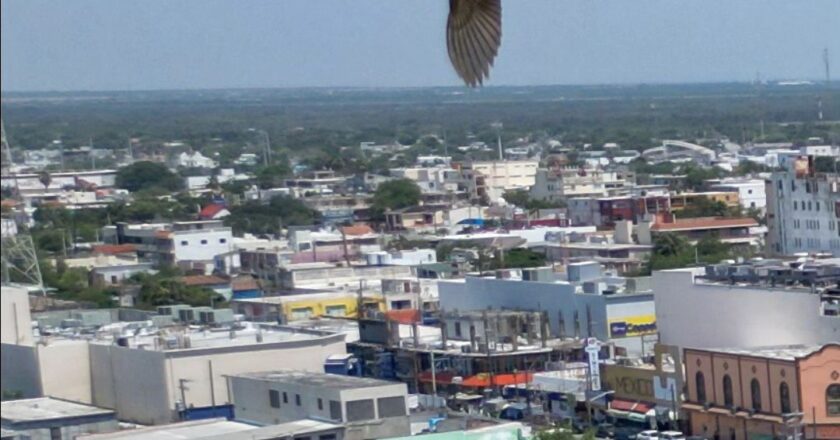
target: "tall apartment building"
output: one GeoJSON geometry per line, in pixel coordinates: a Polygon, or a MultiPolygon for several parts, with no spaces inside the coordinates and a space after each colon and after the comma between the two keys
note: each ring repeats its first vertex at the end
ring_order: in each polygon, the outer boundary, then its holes
{"type": "Polygon", "coordinates": [[[768,247],[769,251],[778,255],[788,255],[804,252],[812,253],[823,252],[840,255],[840,173],[821,173],[816,171],[813,156],[801,156],[789,163],[787,168],[783,171],[774,172],[766,184],[767,201],[768,247]]]}

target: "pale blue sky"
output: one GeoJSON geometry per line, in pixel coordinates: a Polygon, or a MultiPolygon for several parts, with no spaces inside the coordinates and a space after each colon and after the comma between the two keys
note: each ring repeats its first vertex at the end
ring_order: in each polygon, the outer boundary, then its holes
{"type": "MultiPolygon", "coordinates": [[[[448,0],[2,0],[2,90],[115,90],[197,88],[319,86],[423,86],[460,84],[446,57],[444,32],[448,0]]],[[[579,84],[606,83],[750,81],[760,72],[764,79],[823,78],[822,49],[827,46],[835,58],[835,77],[840,77],[840,0],[504,0],[504,42],[488,85],[579,84]]]]}

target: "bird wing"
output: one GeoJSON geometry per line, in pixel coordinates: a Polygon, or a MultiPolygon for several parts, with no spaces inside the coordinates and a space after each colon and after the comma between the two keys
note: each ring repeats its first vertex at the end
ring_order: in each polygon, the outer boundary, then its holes
{"type": "Polygon", "coordinates": [[[447,23],[447,47],[449,56],[454,68],[458,74],[471,88],[482,84],[484,79],[489,77],[489,71],[500,47],[502,30],[501,21],[501,0],[450,0],[450,11],[447,23]]]}

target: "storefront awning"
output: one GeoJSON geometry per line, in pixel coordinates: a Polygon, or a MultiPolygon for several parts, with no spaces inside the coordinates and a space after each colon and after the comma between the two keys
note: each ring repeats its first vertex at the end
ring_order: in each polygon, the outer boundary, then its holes
{"type": "Polygon", "coordinates": [[[635,413],[645,415],[654,408],[655,405],[650,403],[637,401],[631,401],[619,399],[614,399],[610,404],[610,409],[635,413]]]}

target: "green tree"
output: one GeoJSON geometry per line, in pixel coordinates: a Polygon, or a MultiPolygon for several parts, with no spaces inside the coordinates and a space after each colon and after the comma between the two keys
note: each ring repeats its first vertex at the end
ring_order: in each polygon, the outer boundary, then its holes
{"type": "Polygon", "coordinates": [[[706,197],[695,197],[692,204],[680,211],[677,215],[680,217],[690,218],[703,217],[731,217],[740,215],[740,208],[730,209],[724,202],[706,197]]]}
{"type": "Polygon", "coordinates": [[[278,234],[282,227],[310,225],[315,224],[320,221],[320,213],[308,207],[300,200],[281,195],[273,197],[268,204],[252,201],[230,208],[231,215],[225,218],[225,224],[232,227],[236,233],[246,232],[259,235],[266,234],[278,234]]]}
{"type": "Polygon", "coordinates": [[[495,257],[491,266],[493,269],[504,268],[525,268],[546,266],[546,258],[544,254],[527,249],[521,248],[516,248],[505,251],[503,255],[500,254],[495,257]]]}
{"type": "Polygon", "coordinates": [[[178,191],[183,188],[183,183],[180,177],[176,174],[172,172],[164,165],[159,163],[146,161],[140,161],[124,167],[118,170],[116,178],[116,186],[134,192],[146,189],[159,189],[170,192],[178,191]]]}
{"type": "Polygon", "coordinates": [[[678,255],[683,252],[689,247],[689,243],[683,236],[675,233],[663,233],[655,236],[654,245],[653,253],[660,256],[665,256],[665,257],[678,255]]]}
{"type": "Polygon", "coordinates": [[[374,217],[381,217],[386,210],[399,209],[418,205],[421,195],[421,190],[412,180],[406,179],[396,179],[380,184],[374,194],[371,207],[374,212],[374,217]]]}
{"type": "Polygon", "coordinates": [[[282,161],[268,166],[262,167],[256,172],[256,178],[257,184],[260,188],[265,189],[274,188],[283,185],[284,181],[293,173],[287,161],[282,161]]]}

